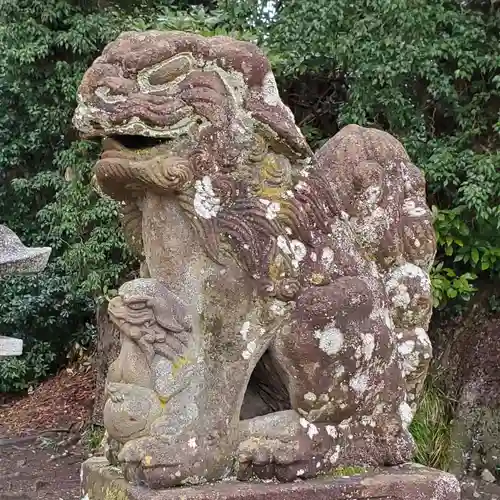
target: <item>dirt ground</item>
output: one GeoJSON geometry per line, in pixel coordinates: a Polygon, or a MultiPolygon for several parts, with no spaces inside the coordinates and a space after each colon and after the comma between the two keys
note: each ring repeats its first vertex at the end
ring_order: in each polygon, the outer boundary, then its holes
{"type": "Polygon", "coordinates": [[[92,407],[93,395],[93,375],[89,372],[76,372],[65,370],[58,375],[36,388],[32,393],[21,398],[0,396],[0,500],[14,499],[19,500],[47,499],[56,500],[80,500],[80,464],[88,456],[83,432],[92,407]]]}
{"type": "MultiPolygon", "coordinates": [[[[0,395],[0,500],[33,500],[37,499],[64,500],[81,500],[80,481],[80,465],[89,455],[89,446],[90,436],[87,425],[90,420],[94,399],[94,374],[90,371],[75,371],[68,369],[42,384],[30,394],[23,397],[16,397],[0,395]]],[[[462,500],[500,500],[500,486],[470,479],[463,481],[462,500]]],[[[95,444],[95,434],[92,438],[95,444]]]]}

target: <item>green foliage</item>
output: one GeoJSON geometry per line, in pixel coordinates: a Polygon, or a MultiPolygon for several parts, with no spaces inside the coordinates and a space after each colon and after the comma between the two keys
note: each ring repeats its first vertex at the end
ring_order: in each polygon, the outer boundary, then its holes
{"type": "Polygon", "coordinates": [[[99,425],[89,424],[83,433],[81,441],[85,449],[88,453],[93,454],[98,452],[105,434],[105,428],[99,425]]]}
{"type": "Polygon", "coordinates": [[[489,8],[465,8],[456,0],[372,0],[361,2],[321,0],[313,2],[301,0],[274,3],[277,8],[274,18],[254,23],[243,0],[228,1],[239,24],[255,32],[255,36],[270,54],[275,66],[282,93],[314,145],[319,145],[343,125],[351,123],[382,128],[393,134],[403,142],[412,158],[427,174],[429,203],[436,206],[435,217],[439,246],[434,278],[436,305],[445,306],[450,299],[468,299],[474,290],[474,279],[494,279],[499,276],[500,228],[500,126],[500,57],[497,48],[500,44],[500,9],[493,5],[489,8]]]}
{"type": "Polygon", "coordinates": [[[368,472],[366,468],[358,466],[346,466],[344,467],[340,467],[336,468],[326,475],[336,477],[349,477],[364,474],[368,472]]]}
{"type": "Polygon", "coordinates": [[[30,346],[24,346],[26,354],[23,358],[14,357],[3,360],[0,364],[0,393],[5,393],[13,391],[21,391],[29,388],[32,383],[45,377],[50,371],[51,365],[55,359],[55,354],[51,345],[46,342],[37,341],[30,346]]]}
{"type": "Polygon", "coordinates": [[[267,53],[275,70],[280,91],[315,148],[349,122],[383,128],[402,140],[416,164],[425,170],[439,244],[437,263],[432,272],[435,305],[442,307],[470,297],[483,279],[498,279],[500,271],[500,154],[498,150],[500,127],[500,21],[500,9],[462,5],[455,0],[369,0],[357,3],[345,0],[291,0],[274,2],[259,0],[184,1],[96,0],[2,0],[0,14],[0,103],[4,111],[0,119],[0,214],[5,222],[29,245],[50,245],[54,249],[48,269],[41,275],[5,278],[0,285],[0,334],[20,336],[26,341],[26,356],[0,364],[4,390],[20,390],[61,362],[74,342],[87,346],[93,335],[92,321],[96,299],[113,291],[135,266],[118,229],[116,204],[93,193],[89,180],[99,146],[76,139],[70,124],[78,84],[83,73],[109,40],[125,29],[180,29],[208,35],[221,34],[258,42],[267,53]]]}
{"type": "Polygon", "coordinates": [[[364,2],[321,0],[317,2],[298,0],[270,2],[266,0],[220,0],[218,10],[164,18],[159,27],[196,31],[205,34],[227,34],[259,43],[266,51],[276,73],[281,92],[311,144],[316,148],[347,123],[384,128],[403,142],[412,158],[426,173],[429,201],[433,208],[438,244],[437,264],[432,272],[435,307],[445,307],[451,301],[468,300],[478,287],[474,284],[485,279],[495,279],[500,274],[500,152],[500,57],[496,49],[500,44],[500,8],[465,8],[454,0],[440,0],[431,3],[424,0],[372,0],[364,2]]]}
{"type": "Polygon", "coordinates": [[[76,341],[86,346],[94,334],[93,322],[95,299],[117,284],[134,264],[118,229],[117,207],[113,202],[98,197],[90,187],[90,171],[98,151],[98,145],[76,140],[71,128],[71,118],[75,105],[76,90],[84,71],[105,45],[121,31],[132,26],[134,21],[130,13],[116,9],[98,9],[90,4],[56,0],[36,1],[3,0],[0,13],[0,104],[4,112],[0,120],[0,213],[4,222],[17,232],[25,244],[51,246],[53,250],[49,265],[41,275],[4,278],[0,286],[0,334],[24,338],[25,356],[0,362],[0,391],[21,390],[47,374],[65,359],[65,354],[76,341]]]}
{"type": "Polygon", "coordinates": [[[451,428],[452,404],[446,396],[437,386],[432,379],[428,379],[421,395],[417,411],[410,427],[410,431],[416,443],[416,453],[414,459],[417,463],[443,470],[448,470],[451,462],[453,448],[453,444],[451,438],[451,428]]]}

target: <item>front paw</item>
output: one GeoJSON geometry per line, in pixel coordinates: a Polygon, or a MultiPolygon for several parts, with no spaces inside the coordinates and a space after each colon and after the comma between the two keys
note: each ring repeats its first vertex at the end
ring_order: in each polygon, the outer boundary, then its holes
{"type": "Polygon", "coordinates": [[[121,451],[119,457],[125,477],[130,482],[137,484],[144,484],[153,489],[166,488],[188,484],[197,484],[209,481],[222,479],[230,472],[231,458],[231,451],[223,440],[216,441],[209,436],[208,438],[193,435],[184,437],[178,436],[174,442],[168,442],[159,438],[150,437],[128,442],[121,451]]]}
{"type": "Polygon", "coordinates": [[[247,481],[254,477],[264,480],[269,480],[275,478],[282,482],[288,482],[299,479],[313,478],[329,466],[324,459],[324,453],[314,449],[310,442],[300,438],[287,441],[254,437],[246,440],[241,443],[238,450],[238,467],[237,478],[241,481],[247,481]]]}
{"type": "Polygon", "coordinates": [[[151,445],[151,438],[141,438],[129,441],[123,445],[118,455],[118,461],[121,463],[141,463],[147,455],[146,451],[149,443],[151,445]]]}

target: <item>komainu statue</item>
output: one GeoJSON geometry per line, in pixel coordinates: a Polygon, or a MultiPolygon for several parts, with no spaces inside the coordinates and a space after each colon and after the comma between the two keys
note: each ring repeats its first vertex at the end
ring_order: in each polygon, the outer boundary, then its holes
{"type": "Polygon", "coordinates": [[[122,469],[127,480],[158,488],[217,480],[233,475],[244,481],[254,478],[288,481],[316,476],[346,465],[394,465],[410,460],[414,446],[408,429],[432,353],[426,332],[432,307],[429,272],[435,253],[435,239],[422,176],[396,138],[379,130],[348,125],[314,154],[296,125],[291,111],[282,103],[268,60],[255,45],[223,37],[208,38],[183,32],[125,33],[108,45],[86,73],[80,86],[74,124],[85,138],[103,137],[103,152],[94,170],[97,190],[120,203],[126,237],[143,260],[142,277],[124,284],[109,305],[109,315],[121,332],[123,349],[109,371],[104,419],[108,436],[108,461],[122,469]]]}

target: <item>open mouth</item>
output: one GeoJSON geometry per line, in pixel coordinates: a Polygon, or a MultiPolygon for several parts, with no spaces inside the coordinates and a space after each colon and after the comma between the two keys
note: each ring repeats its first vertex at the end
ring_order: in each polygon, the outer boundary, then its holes
{"type": "Polygon", "coordinates": [[[139,135],[114,135],[107,138],[105,138],[103,142],[103,146],[106,150],[106,142],[114,143],[115,147],[118,146],[131,150],[145,149],[155,147],[166,143],[168,140],[164,138],[158,138],[139,135]]]}
{"type": "Polygon", "coordinates": [[[112,158],[126,158],[131,153],[154,148],[167,143],[168,139],[163,139],[138,135],[113,135],[102,139],[102,148],[101,159],[112,158]]]}

